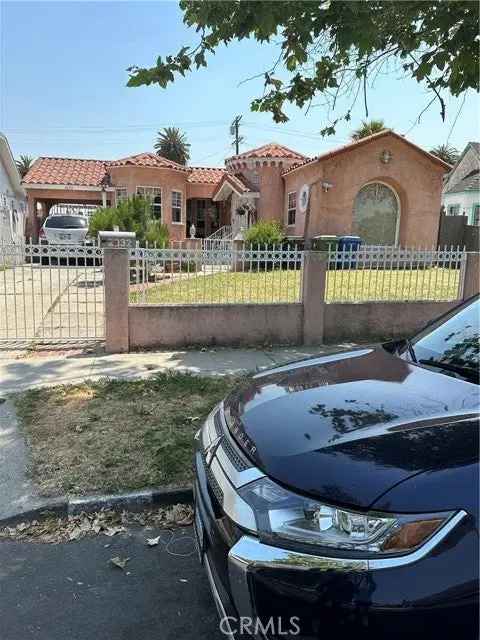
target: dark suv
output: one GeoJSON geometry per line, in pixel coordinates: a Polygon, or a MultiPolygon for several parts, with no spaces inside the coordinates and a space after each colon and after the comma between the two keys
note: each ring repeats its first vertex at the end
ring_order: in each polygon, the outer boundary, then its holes
{"type": "Polygon", "coordinates": [[[249,633],[257,637],[348,638],[369,637],[478,638],[478,572],[479,320],[480,304],[477,296],[439,319],[410,340],[309,359],[257,374],[230,394],[207,419],[197,436],[195,525],[198,545],[222,619],[221,630],[234,634],[249,633]]]}

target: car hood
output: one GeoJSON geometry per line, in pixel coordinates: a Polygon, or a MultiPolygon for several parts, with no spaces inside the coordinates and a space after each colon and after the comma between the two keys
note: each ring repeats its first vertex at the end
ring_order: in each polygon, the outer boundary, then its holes
{"type": "Polygon", "coordinates": [[[248,456],[269,476],[289,488],[341,505],[367,508],[385,492],[411,476],[429,469],[454,468],[472,461],[478,449],[478,427],[473,421],[478,412],[478,386],[450,376],[421,367],[377,347],[363,349],[311,359],[270,370],[257,375],[231,393],[224,402],[225,417],[231,433],[248,456]]]}

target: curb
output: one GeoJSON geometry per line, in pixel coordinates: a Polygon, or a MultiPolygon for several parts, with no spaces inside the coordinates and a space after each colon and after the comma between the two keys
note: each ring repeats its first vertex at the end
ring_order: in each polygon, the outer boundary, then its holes
{"type": "Polygon", "coordinates": [[[139,511],[150,506],[171,506],[175,504],[193,504],[193,491],[191,487],[181,487],[176,489],[155,488],[134,492],[119,494],[98,494],[68,498],[64,497],[47,500],[36,508],[14,514],[5,518],[0,518],[0,527],[12,526],[25,521],[40,520],[52,514],[62,518],[71,515],[77,515],[83,512],[88,513],[103,509],[139,511]]]}

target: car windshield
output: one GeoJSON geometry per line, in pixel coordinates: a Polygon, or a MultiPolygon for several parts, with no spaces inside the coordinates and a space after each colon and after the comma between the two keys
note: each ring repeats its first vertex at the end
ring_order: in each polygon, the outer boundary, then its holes
{"type": "Polygon", "coordinates": [[[47,219],[45,223],[45,227],[49,228],[66,229],[82,229],[87,227],[87,219],[80,216],[52,216],[47,219]]]}
{"type": "Polygon", "coordinates": [[[462,374],[463,369],[469,378],[478,378],[479,370],[480,336],[480,300],[478,297],[459,309],[455,310],[450,316],[442,318],[416,336],[411,342],[414,357],[419,363],[429,365],[430,363],[440,369],[445,365],[445,371],[462,374]]]}

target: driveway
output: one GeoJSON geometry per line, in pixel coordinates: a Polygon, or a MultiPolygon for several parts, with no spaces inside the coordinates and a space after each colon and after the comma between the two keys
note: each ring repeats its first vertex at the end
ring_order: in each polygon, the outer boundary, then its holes
{"type": "Polygon", "coordinates": [[[171,535],[167,530],[129,529],[129,536],[120,534],[112,538],[100,536],[60,545],[6,541],[0,542],[0,586],[2,615],[0,636],[2,640],[166,640],[220,640],[226,638],[219,632],[217,614],[204,572],[197,559],[190,528],[175,530],[173,542],[166,545],[171,535]],[[110,557],[131,557],[124,571],[110,564],[110,557]],[[164,542],[155,547],[146,547],[145,538],[160,535],[164,542]]]}
{"type": "Polygon", "coordinates": [[[36,264],[25,264],[0,271],[0,340],[39,340],[43,338],[58,339],[96,337],[103,338],[103,270],[98,267],[51,266],[36,264]]]}

